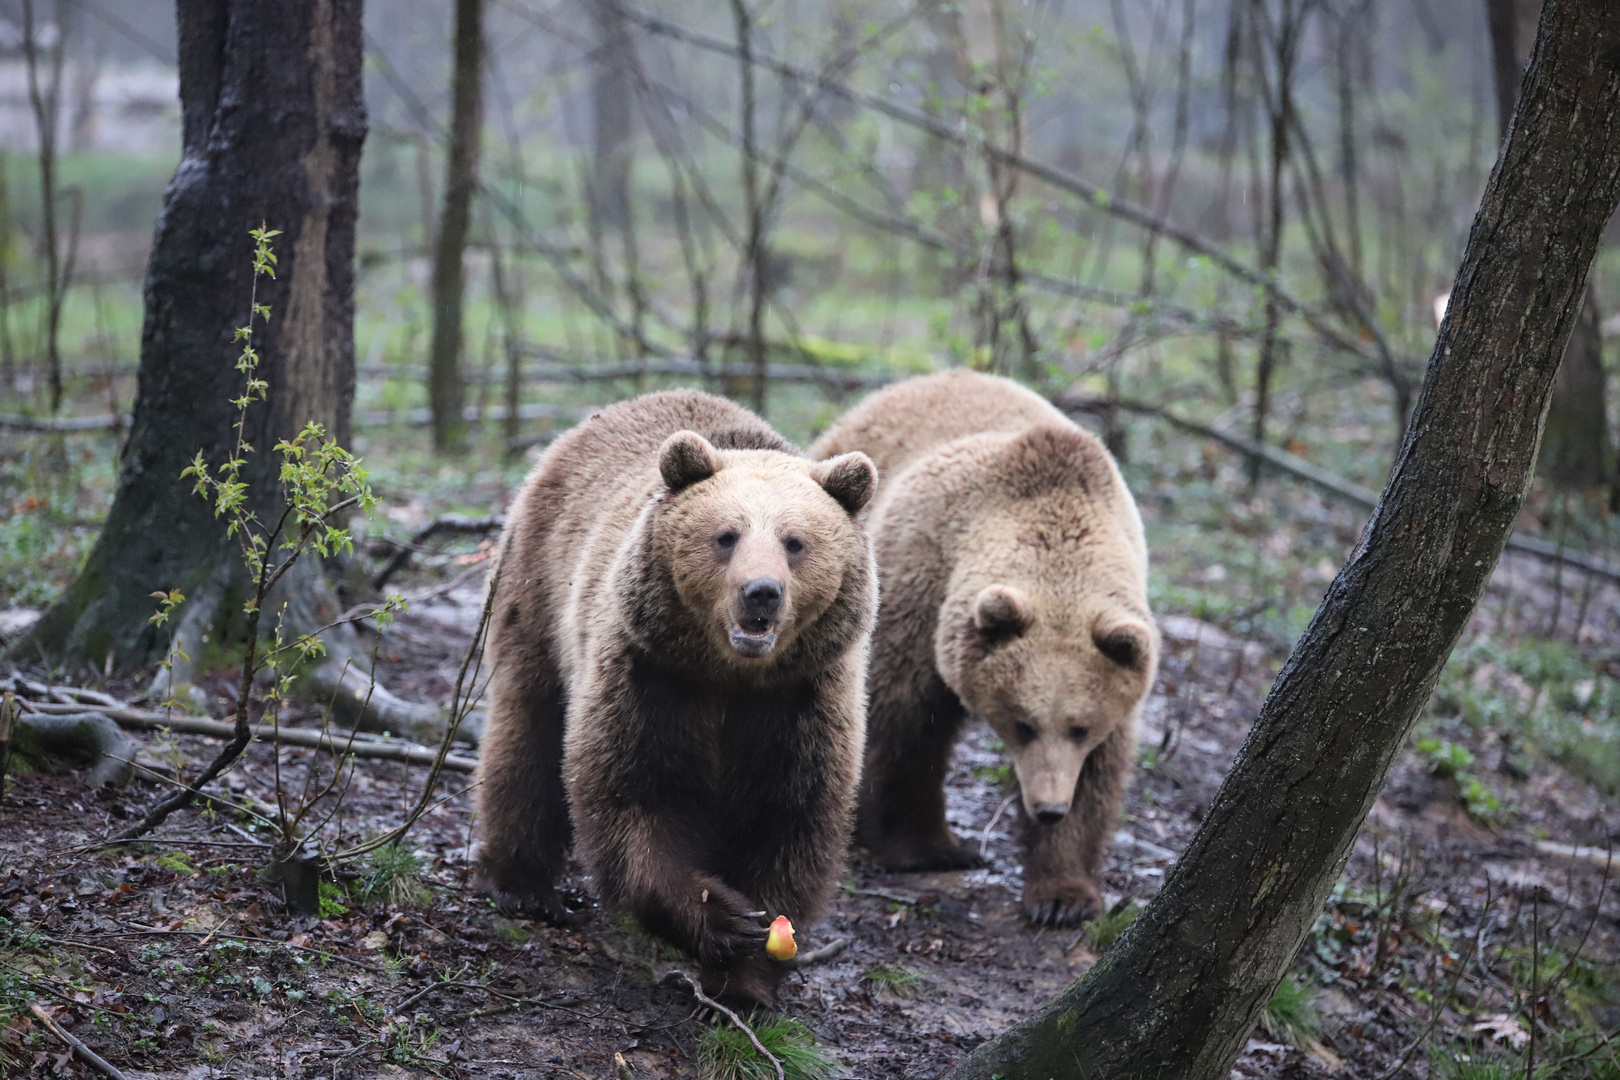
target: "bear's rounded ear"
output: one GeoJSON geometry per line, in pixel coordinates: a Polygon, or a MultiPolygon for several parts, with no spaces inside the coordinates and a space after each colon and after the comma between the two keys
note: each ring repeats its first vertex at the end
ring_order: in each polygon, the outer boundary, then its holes
{"type": "Polygon", "coordinates": [[[876,466],[866,454],[856,451],[836,456],[818,465],[812,474],[823,489],[851,515],[858,513],[869,501],[877,485],[876,466]]]}
{"type": "Polygon", "coordinates": [[[719,456],[712,445],[700,435],[691,431],[680,431],[673,434],[664,442],[659,455],[659,465],[662,478],[670,493],[675,493],[714,475],[721,467],[719,456]]]}
{"type": "Polygon", "coordinates": [[[1028,597],[1020,590],[1013,586],[997,584],[986,587],[979,592],[974,602],[973,616],[975,626],[985,637],[1002,638],[1017,636],[1027,629],[1034,617],[1028,597]]]}
{"type": "Polygon", "coordinates": [[[1093,630],[1093,642],[1102,654],[1115,664],[1128,669],[1139,670],[1144,666],[1151,649],[1152,634],[1149,627],[1134,619],[1116,616],[1110,616],[1099,620],[1093,630]]]}

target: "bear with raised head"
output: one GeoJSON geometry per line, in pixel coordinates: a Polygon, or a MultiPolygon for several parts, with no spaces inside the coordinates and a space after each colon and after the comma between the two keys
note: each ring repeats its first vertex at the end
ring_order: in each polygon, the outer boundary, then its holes
{"type": "Polygon", "coordinates": [[[864,515],[878,563],[883,599],[872,647],[867,751],[858,809],[858,838],[878,863],[893,870],[963,870],[981,861],[946,825],[943,784],[952,747],[968,714],[984,718],[1004,742],[1020,787],[1025,870],[1022,909],[1034,922],[1068,926],[1096,914],[1102,898],[1096,880],[1135,756],[1136,726],[1156,671],[1158,635],[1147,604],[1146,549],[1139,514],[1113,460],[1102,444],[1034,393],[1010,381],[963,370],[911,379],[880,391],[846,414],[810,448],[817,460],[862,450],[873,459],[883,480],[864,515]]]}
{"type": "Polygon", "coordinates": [[[814,920],[844,863],[864,742],[864,676],[878,590],[869,543],[855,519],[877,484],[871,460],[859,452],[811,463],[754,414],[726,400],[691,390],[650,394],[606,409],[559,438],[541,458],[511,507],[493,601],[489,642],[490,709],[479,759],[480,880],[505,909],[560,915],[556,889],[571,838],[605,902],[633,913],[645,927],[699,959],[707,991],[749,1004],[772,1004],[782,967],[765,956],[766,921],[780,914],[802,924],[814,920]]]}

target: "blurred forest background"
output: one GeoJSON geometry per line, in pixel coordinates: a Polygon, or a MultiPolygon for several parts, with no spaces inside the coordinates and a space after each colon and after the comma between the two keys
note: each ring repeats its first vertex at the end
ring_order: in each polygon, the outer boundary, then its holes
{"type": "MultiPolygon", "coordinates": [[[[1055,398],[1108,442],[1142,506],[1152,555],[1151,598],[1172,649],[1144,740],[1144,784],[1131,803],[1147,864],[1184,845],[1259,699],[1353,543],[1398,448],[1534,33],[1538,4],[1524,0],[735,0],[697,5],[658,0],[378,0],[365,13],[366,140],[360,165],[353,450],[371,471],[383,512],[353,523],[362,554],[397,572],[413,551],[412,587],[442,599],[483,572],[492,524],[545,442],[596,406],[660,386],[697,385],[747,403],[802,446],[865,391],[907,375],[963,365],[1011,376],[1055,398]],[[480,91],[453,108],[457,70],[480,91]]],[[[1603,909],[1614,796],[1620,796],[1620,561],[1614,553],[1616,394],[1607,389],[1620,322],[1620,244],[1600,250],[1549,419],[1539,475],[1513,542],[1412,743],[1395,803],[1412,821],[1379,818],[1315,936],[1307,982],[1347,994],[1357,1036],[1317,1042],[1321,1020],[1272,1033],[1310,1067],[1377,1076],[1431,1017],[1416,1006],[1465,995],[1439,958],[1463,958],[1469,930],[1500,917],[1502,942],[1469,1007],[1501,1023],[1483,1032],[1459,1013],[1437,1027],[1493,1052],[1519,1054],[1546,941],[1524,892],[1508,916],[1455,864],[1423,889],[1411,827],[1437,800],[1476,855],[1508,832],[1583,865],[1582,904],[1603,909]]],[[[182,147],[174,5],[164,0],[0,0],[0,646],[19,637],[75,576],[108,513],[132,405],[153,226],[182,147]]],[[[1614,943],[1571,914],[1564,1004],[1560,1022],[1590,1041],[1620,1018],[1614,943]]],[[[960,775],[984,788],[970,830],[1012,844],[990,816],[1009,777],[984,732],[960,775]]],[[[443,699],[454,680],[453,657],[425,677],[393,682],[408,698],[443,699]]],[[[418,869],[433,888],[465,881],[465,864],[442,854],[418,869]]],[[[877,967],[855,972],[878,1001],[911,1001],[877,967]]],[[[1133,869],[1116,883],[1117,917],[1151,885],[1133,869]]],[[[1411,1066],[1462,1078],[1453,1056],[1430,1068],[1428,1042],[1411,1066]]],[[[967,1042],[1022,1013],[1010,1004],[967,1042]]]]}

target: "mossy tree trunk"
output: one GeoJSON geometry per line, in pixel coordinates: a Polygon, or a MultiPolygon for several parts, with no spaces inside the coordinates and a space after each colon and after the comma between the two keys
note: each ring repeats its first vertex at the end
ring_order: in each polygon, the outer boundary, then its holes
{"type": "MultiPolygon", "coordinates": [[[[1582,313],[1573,331],[1555,382],[1536,471],[1561,491],[1591,492],[1603,489],[1609,481],[1613,466],[1606,410],[1606,381],[1602,356],[1601,318],[1594,287],[1588,282],[1582,313]]],[[[1500,137],[1506,138],[1524,73],[1534,44],[1542,0],[1486,0],[1487,18],[1491,40],[1500,137]]]]}
{"type": "Polygon", "coordinates": [[[1034,1017],[979,1049],[949,1075],[955,1080],[1064,1080],[1068,1078],[1224,1080],[1270,995],[1292,962],[1345,863],[1358,830],[1497,562],[1527,490],[1556,371],[1581,307],[1587,269],[1620,194],[1620,25],[1609,0],[1549,0],[1512,127],[1478,211],[1419,400],[1388,484],[1359,541],[1280,675],[1199,831],[1153,901],[1090,973],[1034,1017]]]}
{"type": "MultiPolygon", "coordinates": [[[[272,524],[281,511],[274,445],[314,420],[347,444],[354,387],[353,329],[354,245],[359,156],[367,127],[362,91],[362,0],[178,0],[183,156],[164,197],[147,270],[137,397],[114,500],[100,537],[76,580],[13,652],[16,660],[128,668],[150,665],[165,656],[169,631],[150,625],[154,592],[180,588],[189,599],[178,617],[179,632],[194,660],[240,623],[248,580],[237,541],[181,472],[199,451],[216,468],[233,447],[234,399],[244,392],[233,331],[247,322],[253,274],[249,230],[263,223],[284,233],[273,241],[279,260],[275,280],[260,280],[258,300],[271,306],[271,320],[254,331],[269,399],[250,407],[245,434],[254,451],[244,472],[260,519],[272,524]]],[[[317,561],[308,558],[281,594],[297,630],[337,613],[317,561]]]]}

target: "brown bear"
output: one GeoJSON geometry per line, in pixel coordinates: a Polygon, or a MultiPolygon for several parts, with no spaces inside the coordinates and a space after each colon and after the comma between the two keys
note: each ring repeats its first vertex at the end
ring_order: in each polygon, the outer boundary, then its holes
{"type": "Polygon", "coordinates": [[[871,460],[859,452],[811,463],[755,415],[724,399],[690,390],[649,394],[605,409],[559,438],[536,465],[510,511],[493,601],[489,642],[490,708],[479,760],[480,880],[505,909],[559,916],[556,886],[572,838],[603,899],[700,960],[707,989],[745,1003],[771,1005],[782,967],[764,954],[765,920],[783,913],[801,925],[815,918],[845,861],[864,740],[864,676],[878,588],[869,543],[855,518],[877,485],[871,460]]]}
{"type": "Polygon", "coordinates": [[[981,861],[946,825],[943,785],[951,749],[969,713],[984,718],[1007,746],[1021,792],[1025,870],[1023,910],[1036,923],[1068,926],[1096,914],[1101,898],[1096,879],[1133,762],[1138,717],[1155,675],[1159,638],[1147,604],[1146,551],[1139,513],[1106,448],[1041,398],[1011,381],[965,370],[910,379],[878,392],[843,417],[811,447],[810,457],[830,460],[860,449],[874,459],[883,482],[864,514],[879,565],[882,599],[872,649],[867,750],[858,811],[858,838],[879,864],[894,870],[963,870],[981,861]]]}

